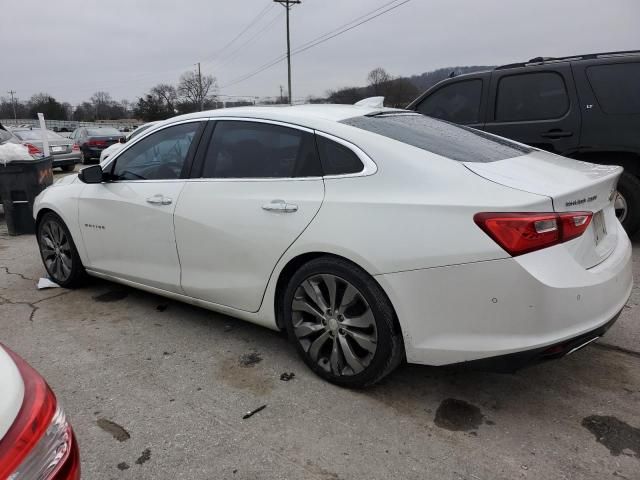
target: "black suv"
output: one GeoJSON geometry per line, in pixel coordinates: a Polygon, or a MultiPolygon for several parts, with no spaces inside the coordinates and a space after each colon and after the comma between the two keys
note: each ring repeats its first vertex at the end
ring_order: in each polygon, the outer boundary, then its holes
{"type": "Polygon", "coordinates": [[[598,164],[613,164],[623,166],[625,170],[619,182],[615,206],[618,217],[629,234],[636,232],[640,225],[640,50],[584,55],[562,58],[535,58],[527,62],[500,66],[493,70],[451,77],[435,85],[411,103],[408,108],[430,116],[494,133],[561,155],[598,164]]]}

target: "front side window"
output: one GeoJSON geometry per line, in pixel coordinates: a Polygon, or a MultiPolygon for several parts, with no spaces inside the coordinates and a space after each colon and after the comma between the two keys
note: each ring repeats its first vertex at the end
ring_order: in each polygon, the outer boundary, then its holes
{"type": "Polygon", "coordinates": [[[543,120],[560,118],[569,110],[569,100],[564,80],[560,74],[553,72],[539,72],[506,76],[500,79],[497,92],[495,120],[499,122],[543,120]]]}
{"type": "Polygon", "coordinates": [[[217,122],[206,154],[202,177],[207,178],[284,178],[318,176],[322,174],[314,140],[313,134],[292,128],[257,122],[225,120],[217,122]]]}
{"type": "Polygon", "coordinates": [[[640,63],[634,62],[630,63],[591,66],[586,69],[589,82],[603,111],[608,114],[636,114],[640,113],[640,63]]]}
{"type": "Polygon", "coordinates": [[[441,119],[460,124],[472,124],[480,122],[480,112],[482,85],[482,80],[478,79],[473,79],[454,83],[441,88],[422,101],[416,110],[425,115],[441,119]]]}
{"type": "Polygon", "coordinates": [[[169,127],[159,131],[141,140],[118,156],[111,172],[114,180],[146,180],[179,179],[194,138],[203,122],[192,122],[169,127]]]}

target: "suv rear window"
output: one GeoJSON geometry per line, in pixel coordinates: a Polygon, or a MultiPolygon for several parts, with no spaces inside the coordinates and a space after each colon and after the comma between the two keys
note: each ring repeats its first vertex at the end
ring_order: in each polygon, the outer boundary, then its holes
{"type": "Polygon", "coordinates": [[[520,74],[506,76],[500,79],[497,92],[495,120],[499,122],[543,120],[562,117],[569,110],[569,100],[564,81],[561,75],[554,72],[540,72],[536,73],[520,74]]]}
{"type": "Polygon", "coordinates": [[[587,76],[600,106],[605,113],[612,114],[635,114],[640,113],[640,63],[623,63],[621,64],[615,64],[591,66],[587,68],[587,76]]]}
{"type": "Polygon", "coordinates": [[[419,114],[407,113],[398,113],[356,117],[345,120],[342,123],[363,129],[451,159],[463,162],[486,163],[519,156],[532,152],[531,148],[467,127],[456,125],[419,114]]]}

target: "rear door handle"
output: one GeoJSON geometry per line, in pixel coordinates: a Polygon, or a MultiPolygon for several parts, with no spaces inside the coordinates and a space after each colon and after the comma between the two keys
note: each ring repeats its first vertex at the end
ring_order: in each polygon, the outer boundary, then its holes
{"type": "Polygon", "coordinates": [[[262,206],[262,209],[266,211],[285,213],[292,213],[298,211],[298,205],[286,203],[284,200],[274,200],[269,203],[262,206]]]}
{"type": "Polygon", "coordinates": [[[161,194],[157,194],[155,195],[147,198],[146,201],[151,204],[156,205],[169,205],[172,203],[172,199],[161,194]]]}
{"type": "Polygon", "coordinates": [[[573,132],[568,131],[556,130],[551,130],[549,131],[541,134],[541,136],[545,138],[554,139],[570,137],[573,135],[573,132]]]}

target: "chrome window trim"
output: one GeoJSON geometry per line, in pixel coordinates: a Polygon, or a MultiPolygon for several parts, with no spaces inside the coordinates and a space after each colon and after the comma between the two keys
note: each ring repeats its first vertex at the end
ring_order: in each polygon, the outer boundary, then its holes
{"type": "Polygon", "coordinates": [[[254,177],[232,178],[201,178],[172,179],[126,180],[119,180],[111,183],[132,183],[203,182],[255,182],[296,181],[305,181],[323,179],[337,179],[369,176],[377,173],[377,165],[364,151],[352,143],[334,135],[292,123],[275,120],[247,117],[219,116],[212,116],[208,117],[200,117],[188,119],[164,125],[159,128],[151,128],[125,147],[108,158],[102,170],[106,170],[125,152],[140,141],[152,134],[173,126],[188,123],[214,121],[239,121],[270,124],[294,129],[321,136],[340,144],[352,151],[360,160],[365,168],[359,172],[343,174],[302,177],[254,177]]]}

